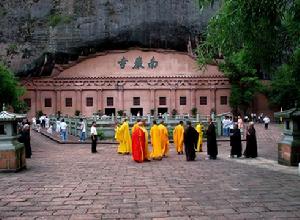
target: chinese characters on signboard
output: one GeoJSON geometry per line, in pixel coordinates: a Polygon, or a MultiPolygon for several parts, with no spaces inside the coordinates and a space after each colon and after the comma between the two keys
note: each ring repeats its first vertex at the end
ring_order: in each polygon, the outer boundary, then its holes
{"type": "MultiPolygon", "coordinates": [[[[132,69],[144,69],[145,67],[143,65],[143,60],[141,56],[140,56],[136,58],[133,66],[132,69]]],[[[158,61],[155,60],[154,55],[148,64],[148,68],[153,69],[155,69],[158,65],[158,61]]],[[[128,61],[124,56],[118,61],[118,65],[119,64],[121,69],[124,69],[126,65],[128,62],[128,61]]]]}

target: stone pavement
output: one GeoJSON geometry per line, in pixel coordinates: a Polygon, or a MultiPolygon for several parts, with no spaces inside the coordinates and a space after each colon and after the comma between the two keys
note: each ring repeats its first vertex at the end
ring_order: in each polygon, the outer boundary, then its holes
{"type": "Polygon", "coordinates": [[[184,156],[175,154],[173,144],[169,157],[162,160],[139,164],[132,161],[130,155],[124,156],[116,154],[116,145],[105,144],[98,146],[98,154],[90,154],[90,145],[76,145],[68,144],[60,145],[35,132],[32,133],[32,139],[33,157],[27,161],[27,170],[17,173],[0,173],[0,219],[118,219],[172,219],[176,220],[195,219],[300,219],[300,178],[297,174],[297,168],[286,167],[276,164],[277,152],[276,142],[280,137],[280,131],[277,126],[271,125],[270,130],[265,131],[261,125],[256,125],[259,145],[259,159],[234,159],[228,158],[229,150],[228,142],[223,142],[219,144],[220,157],[217,161],[205,160],[205,153],[198,154],[196,162],[186,162],[184,156]]]}

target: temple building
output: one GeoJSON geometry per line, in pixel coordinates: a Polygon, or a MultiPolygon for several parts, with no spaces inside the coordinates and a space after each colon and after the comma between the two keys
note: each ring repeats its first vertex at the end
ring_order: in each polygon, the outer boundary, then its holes
{"type": "Polygon", "coordinates": [[[51,76],[24,78],[21,82],[28,89],[24,99],[30,108],[28,116],[34,116],[38,110],[46,114],[54,114],[59,111],[65,115],[74,115],[76,110],[80,111],[82,115],[89,116],[100,111],[107,115],[115,114],[122,109],[127,115],[146,115],[155,112],[155,114],[168,112],[170,115],[175,109],[178,114],[191,114],[191,110],[195,107],[200,115],[209,115],[213,110],[216,114],[231,111],[229,104],[230,86],[229,80],[219,71],[217,66],[209,65],[200,70],[195,59],[186,53],[167,50],[153,50],[131,49],[133,50],[109,51],[95,54],[91,57],[80,57],[76,62],[65,65],[56,65],[51,76]]]}

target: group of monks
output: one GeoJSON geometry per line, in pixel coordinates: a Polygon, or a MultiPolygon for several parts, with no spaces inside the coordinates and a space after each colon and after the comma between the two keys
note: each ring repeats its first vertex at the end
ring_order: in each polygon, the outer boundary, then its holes
{"type": "MultiPolygon", "coordinates": [[[[117,150],[119,154],[132,154],[133,160],[137,162],[141,162],[153,160],[162,160],[163,157],[167,157],[169,152],[169,134],[168,130],[163,121],[158,124],[154,119],[152,126],[150,130],[150,138],[152,147],[152,151],[149,150],[148,142],[149,134],[146,128],[146,120],[138,120],[132,128],[131,134],[130,136],[129,123],[125,118],[120,126],[116,124],[115,131],[115,138],[119,143],[118,150],[117,150]]],[[[194,160],[193,156],[189,156],[189,152],[193,152],[195,155],[195,148],[198,152],[202,152],[203,138],[202,125],[198,124],[194,130],[190,133],[191,124],[185,129],[181,120],[173,131],[173,138],[175,147],[178,154],[183,154],[185,144],[185,149],[187,160],[194,160]],[[196,134],[191,134],[194,132],[196,134]]]]}

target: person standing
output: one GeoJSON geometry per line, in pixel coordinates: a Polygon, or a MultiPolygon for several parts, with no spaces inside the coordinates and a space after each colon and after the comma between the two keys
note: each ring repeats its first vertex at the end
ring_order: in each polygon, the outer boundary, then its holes
{"type": "Polygon", "coordinates": [[[238,158],[242,156],[242,151],[241,134],[240,129],[239,129],[237,124],[235,124],[233,129],[232,134],[230,137],[230,141],[231,149],[230,157],[232,157],[233,158],[235,154],[238,158]]]}
{"type": "Polygon", "coordinates": [[[138,119],[137,120],[136,122],[133,126],[131,132],[133,133],[136,127],[137,128],[138,127],[138,123],[142,120],[138,119]]]}
{"type": "Polygon", "coordinates": [[[175,147],[178,154],[183,154],[183,146],[184,136],[184,132],[183,121],[180,121],[178,125],[174,128],[173,134],[173,138],[175,147]]]}
{"type": "Polygon", "coordinates": [[[270,118],[267,116],[266,115],[263,119],[264,125],[265,125],[265,129],[268,129],[268,125],[270,122],[270,118]]]}
{"type": "Polygon", "coordinates": [[[56,133],[59,134],[60,134],[61,130],[60,124],[61,124],[60,120],[61,119],[57,118],[56,123],[56,133]]]}
{"type": "Polygon", "coordinates": [[[256,158],[258,154],[257,153],[257,145],[256,132],[254,127],[254,123],[252,122],[250,122],[249,125],[249,127],[246,134],[246,148],[244,152],[244,156],[247,158],[251,157],[252,158],[256,158]]]}
{"type": "Polygon", "coordinates": [[[142,128],[141,128],[143,123],[139,121],[138,125],[132,134],[132,156],[133,160],[139,163],[142,163],[145,159],[146,158],[145,155],[147,154],[145,148],[145,142],[146,142],[145,138],[145,134],[142,128]]]}
{"type": "Polygon", "coordinates": [[[30,141],[30,128],[29,124],[24,124],[24,125],[21,132],[22,132],[21,135],[22,137],[21,138],[24,144],[25,148],[25,157],[27,158],[31,158],[32,154],[31,146],[30,141]]]}
{"type": "Polygon", "coordinates": [[[86,137],[86,126],[82,118],[80,118],[80,142],[84,142],[86,137]]]}
{"type": "Polygon", "coordinates": [[[40,132],[41,130],[41,122],[39,118],[37,118],[36,121],[36,126],[37,132],[40,132]]]}
{"type": "Polygon", "coordinates": [[[197,131],[199,135],[198,135],[197,150],[199,152],[203,152],[203,147],[202,149],[203,143],[203,135],[202,126],[200,122],[199,122],[196,127],[196,131],[197,131]]]}
{"type": "Polygon", "coordinates": [[[128,154],[131,152],[132,144],[131,138],[130,136],[129,125],[126,118],[123,121],[122,125],[120,127],[117,131],[118,132],[116,136],[117,136],[120,144],[119,145],[117,152],[120,154],[128,154]]]}
{"type": "Polygon", "coordinates": [[[229,121],[228,116],[224,116],[226,117],[222,120],[223,136],[228,137],[229,136],[228,131],[228,127],[229,121]]]}
{"type": "Polygon", "coordinates": [[[198,138],[199,134],[198,133],[192,126],[190,121],[187,122],[187,127],[184,132],[184,143],[185,147],[186,159],[188,161],[194,161],[196,156],[195,151],[196,145],[197,147],[198,138]]]}
{"type": "Polygon", "coordinates": [[[50,120],[46,114],[44,121],[45,121],[45,128],[47,128],[48,129],[50,125],[50,120]]]}
{"type": "Polygon", "coordinates": [[[96,123],[97,122],[93,121],[91,129],[91,138],[92,142],[91,147],[91,152],[93,153],[97,153],[96,147],[97,145],[97,134],[96,123]]]}
{"type": "Polygon", "coordinates": [[[144,119],[140,121],[142,122],[142,123],[140,127],[143,131],[145,135],[145,150],[144,161],[150,161],[150,153],[148,148],[148,144],[149,134],[146,128],[146,120],[144,119]]]}
{"type": "Polygon", "coordinates": [[[153,125],[150,130],[150,134],[152,147],[152,151],[150,157],[154,159],[155,160],[161,160],[162,158],[162,151],[161,142],[160,133],[156,120],[153,120],[153,125]]]}
{"type": "Polygon", "coordinates": [[[217,159],[218,151],[216,137],[216,133],[214,123],[213,123],[211,118],[210,117],[208,121],[209,124],[208,128],[206,132],[207,136],[207,154],[209,155],[209,159],[217,159]]]}
{"type": "Polygon", "coordinates": [[[241,135],[243,133],[244,125],[244,123],[241,117],[239,116],[238,115],[238,120],[237,121],[238,125],[238,129],[240,129],[241,135]]]}
{"type": "Polygon", "coordinates": [[[61,133],[62,141],[65,141],[63,142],[67,141],[67,128],[68,126],[64,120],[65,119],[62,119],[60,125],[61,133]]]}
{"type": "Polygon", "coordinates": [[[164,121],[161,121],[160,125],[158,126],[160,133],[161,142],[162,152],[163,157],[167,157],[168,156],[169,148],[169,143],[168,132],[167,128],[164,124],[164,121]]]}

